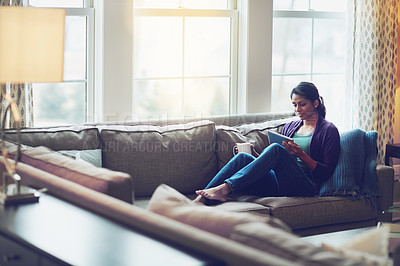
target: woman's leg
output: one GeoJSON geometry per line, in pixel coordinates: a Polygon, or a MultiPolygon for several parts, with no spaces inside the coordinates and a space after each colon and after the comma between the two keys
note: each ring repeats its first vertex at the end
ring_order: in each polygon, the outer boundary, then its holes
{"type": "MultiPolygon", "coordinates": [[[[227,178],[228,175],[222,173],[217,175],[210,183],[205,190],[196,191],[197,194],[210,199],[214,199],[222,201],[226,201],[228,192],[237,193],[244,192],[255,195],[262,196],[309,196],[314,195],[314,184],[306,175],[297,163],[296,158],[287,151],[282,145],[276,144],[270,144],[261,154],[258,158],[253,160],[233,174],[231,177],[227,178]]],[[[227,173],[232,174],[229,170],[227,173]]]]}
{"type": "Polygon", "coordinates": [[[255,160],[255,157],[246,153],[239,153],[230,160],[217,174],[209,183],[203,190],[197,190],[196,192],[199,196],[193,201],[198,202],[204,202],[204,197],[210,199],[214,199],[220,201],[226,201],[228,195],[230,191],[230,187],[225,183],[225,180],[232,176],[238,171],[250,163],[255,160]]]}
{"type": "Polygon", "coordinates": [[[205,189],[206,189],[217,186],[224,183],[226,179],[230,178],[233,175],[244,167],[246,166],[255,160],[255,157],[249,154],[245,153],[239,153],[230,160],[215,176],[209,183],[206,187],[205,189]]]}
{"type": "Polygon", "coordinates": [[[251,187],[256,187],[259,192],[260,185],[265,188],[265,196],[280,196],[314,195],[314,183],[309,179],[298,165],[295,157],[288,152],[282,145],[276,144],[272,144],[266,148],[257,159],[251,162],[225,181],[230,187],[233,193],[247,191],[251,190],[251,187]]]}

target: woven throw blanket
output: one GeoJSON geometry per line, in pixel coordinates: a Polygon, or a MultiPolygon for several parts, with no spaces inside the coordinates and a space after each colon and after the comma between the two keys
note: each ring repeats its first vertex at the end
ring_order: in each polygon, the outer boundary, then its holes
{"type": "Polygon", "coordinates": [[[380,195],[378,183],[376,175],[377,141],[377,132],[375,131],[366,132],[360,129],[354,129],[340,134],[340,139],[341,151],[339,157],[338,163],[331,178],[321,185],[319,196],[347,196],[353,198],[375,198],[380,195]]]}

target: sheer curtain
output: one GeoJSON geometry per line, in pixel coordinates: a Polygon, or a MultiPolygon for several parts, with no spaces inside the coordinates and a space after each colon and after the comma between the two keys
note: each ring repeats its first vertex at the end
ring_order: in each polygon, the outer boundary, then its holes
{"type": "Polygon", "coordinates": [[[375,129],[378,133],[378,163],[384,163],[385,145],[388,143],[393,143],[394,133],[394,119],[397,61],[397,51],[398,21],[397,17],[399,4],[399,0],[351,0],[349,4],[347,20],[348,30],[348,58],[346,66],[347,77],[346,82],[347,87],[346,92],[346,114],[352,114],[351,119],[348,119],[348,128],[359,128],[367,131],[375,129]]]}
{"type": "MultiPolygon", "coordinates": [[[[26,83],[24,84],[10,84],[6,85],[4,84],[0,84],[1,93],[0,94],[0,100],[2,104],[0,106],[0,114],[2,118],[6,107],[6,103],[3,99],[3,94],[6,93],[16,100],[17,105],[21,114],[21,127],[33,127],[33,93],[31,84],[26,83]]],[[[27,1],[21,0],[0,0],[0,6],[25,6],[27,1]]],[[[9,115],[6,121],[7,121],[6,128],[15,128],[16,126],[14,119],[14,117],[9,115]]],[[[10,43],[9,45],[14,45],[10,43]]]]}

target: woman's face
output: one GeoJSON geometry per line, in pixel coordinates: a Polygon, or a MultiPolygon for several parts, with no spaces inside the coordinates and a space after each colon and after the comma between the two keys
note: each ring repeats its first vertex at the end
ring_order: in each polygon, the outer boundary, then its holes
{"type": "Polygon", "coordinates": [[[319,103],[317,99],[313,102],[312,102],[308,99],[296,94],[292,94],[292,103],[295,109],[296,114],[298,115],[301,120],[308,120],[314,117],[317,113],[316,108],[319,103]]]}

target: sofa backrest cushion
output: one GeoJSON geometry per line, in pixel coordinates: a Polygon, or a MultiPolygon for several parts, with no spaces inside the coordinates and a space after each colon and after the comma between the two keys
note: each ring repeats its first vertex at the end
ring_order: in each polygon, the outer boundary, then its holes
{"type": "Polygon", "coordinates": [[[92,149],[90,150],[62,150],[56,151],[59,153],[67,156],[77,160],[82,160],[87,162],[93,165],[98,167],[102,167],[102,153],[101,149],[92,149]]]}
{"type": "Polygon", "coordinates": [[[163,183],[170,185],[183,193],[193,193],[196,189],[203,188],[217,172],[217,159],[215,154],[216,136],[214,123],[210,121],[200,121],[192,123],[163,126],[153,126],[149,125],[135,126],[116,126],[100,127],[100,131],[103,148],[103,167],[128,173],[133,177],[135,196],[151,196],[157,186],[163,183]]]}
{"type": "Polygon", "coordinates": [[[40,147],[28,148],[24,149],[21,155],[21,162],[50,173],[61,178],[63,178],[81,185],[125,201],[131,203],[133,202],[132,191],[132,179],[128,174],[94,166],[82,160],[76,160],[53,151],[45,147],[41,146],[40,147]]]}
{"type": "Polygon", "coordinates": [[[292,117],[296,117],[295,111],[284,111],[282,112],[268,112],[260,113],[238,114],[203,116],[201,118],[194,116],[186,116],[182,118],[166,118],[157,116],[155,117],[148,116],[142,117],[138,116],[135,120],[113,121],[97,123],[88,123],[85,125],[92,126],[107,126],[122,125],[126,126],[149,125],[164,126],[178,124],[184,124],[189,123],[196,122],[200,120],[206,120],[211,121],[215,123],[215,125],[236,126],[246,124],[263,122],[282,119],[292,117]]]}
{"type": "Polygon", "coordinates": [[[223,126],[216,126],[217,138],[218,145],[216,150],[218,159],[218,166],[220,170],[233,156],[233,148],[236,143],[242,143],[247,142],[253,144],[255,149],[257,153],[261,153],[263,149],[269,145],[269,141],[267,131],[270,130],[280,133],[286,123],[298,119],[297,117],[291,115],[291,117],[257,123],[245,124],[233,127],[223,126]]]}
{"type": "MultiPolygon", "coordinates": [[[[32,147],[41,146],[47,147],[55,151],[62,150],[88,150],[101,148],[100,143],[99,132],[97,128],[93,126],[59,126],[61,127],[37,128],[31,128],[21,129],[21,143],[32,147]]],[[[9,129],[5,133],[5,139],[13,142],[17,142],[17,137],[16,130],[9,129]]]]}

